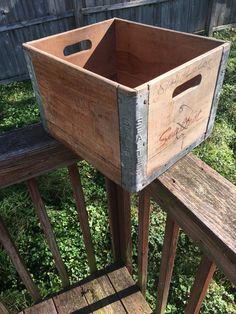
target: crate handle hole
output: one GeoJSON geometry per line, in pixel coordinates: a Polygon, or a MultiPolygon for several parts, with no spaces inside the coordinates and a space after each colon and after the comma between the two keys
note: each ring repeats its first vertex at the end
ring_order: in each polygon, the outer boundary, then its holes
{"type": "Polygon", "coordinates": [[[202,75],[200,74],[185,82],[177,87],[175,89],[172,95],[173,99],[174,98],[179,95],[186,91],[196,87],[199,85],[200,85],[202,79],[202,75]]]}
{"type": "Polygon", "coordinates": [[[64,56],[68,56],[72,54],[80,52],[91,49],[92,45],[92,41],[87,39],[71,45],[69,45],[65,47],[63,52],[64,54],[64,56]]]}

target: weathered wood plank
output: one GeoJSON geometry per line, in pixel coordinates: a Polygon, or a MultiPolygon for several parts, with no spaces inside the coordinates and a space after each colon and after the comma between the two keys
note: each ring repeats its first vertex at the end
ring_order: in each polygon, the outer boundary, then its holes
{"type": "Polygon", "coordinates": [[[109,273],[107,275],[124,306],[127,312],[128,313],[143,314],[147,314],[152,313],[152,312],[149,306],[145,300],[142,294],[137,287],[134,282],[128,271],[125,267],[119,269],[109,273]]]}
{"type": "Polygon", "coordinates": [[[198,314],[200,311],[201,306],[204,299],[213,276],[216,269],[216,266],[205,256],[203,256],[196,275],[195,280],[190,293],[190,297],[187,306],[185,310],[185,314],[198,314]]]}
{"type": "Polygon", "coordinates": [[[74,10],[72,10],[68,12],[68,11],[60,15],[48,15],[41,17],[36,18],[23,21],[17,22],[13,24],[1,25],[0,28],[0,33],[3,32],[20,29],[21,28],[29,27],[35,25],[44,23],[48,22],[57,21],[61,19],[69,18],[74,16],[74,10]]]}
{"type": "Polygon", "coordinates": [[[52,299],[50,299],[35,305],[31,307],[24,310],[24,314],[56,314],[58,313],[56,308],[54,304],[52,299]]]}
{"type": "Polygon", "coordinates": [[[74,165],[68,166],[68,168],[69,174],[73,190],[78,214],[81,228],[84,240],[85,247],[87,255],[88,261],[89,266],[91,273],[95,272],[97,268],[96,266],[96,262],[95,255],[93,247],[91,235],[89,227],[88,216],[85,203],[84,195],[81,183],[80,175],[76,164],[72,164],[74,165]]]}
{"type": "Polygon", "coordinates": [[[25,310],[25,313],[29,314],[34,313],[50,313],[65,314],[72,313],[77,314],[102,313],[113,314],[111,313],[150,314],[151,312],[150,308],[137,286],[134,282],[126,267],[119,268],[117,264],[102,270],[97,273],[88,277],[71,287],[56,295],[51,298],[25,310]],[[54,306],[56,310],[54,313],[54,306]]]}
{"type": "MultiPolygon", "coordinates": [[[[53,296],[53,301],[56,307],[57,311],[58,314],[65,314],[72,313],[75,311],[80,311],[78,310],[87,308],[88,310],[88,304],[85,297],[84,292],[80,286],[78,286],[74,288],[60,294],[54,297],[53,296]]],[[[89,313],[89,311],[85,311],[85,313],[89,313]]]]}
{"type": "Polygon", "coordinates": [[[205,27],[206,33],[208,36],[212,36],[213,34],[213,27],[215,26],[216,10],[217,9],[216,2],[218,1],[214,0],[209,0],[208,3],[208,11],[206,25],[205,27]]]}
{"type": "Polygon", "coordinates": [[[0,136],[0,188],[2,188],[28,179],[42,174],[54,169],[68,165],[77,161],[80,158],[54,139],[45,132],[41,124],[36,124],[6,133],[0,136]]]}
{"type": "Polygon", "coordinates": [[[63,287],[67,287],[70,284],[68,275],[64,264],[61,257],[60,253],[52,227],[47,213],[37,185],[36,179],[33,178],[26,181],[27,186],[32,200],[38,217],[50,249],[52,253],[54,261],[60,277],[62,281],[63,287]]]}
{"type": "Polygon", "coordinates": [[[232,282],[236,283],[236,187],[196,157],[190,154],[178,162],[149,186],[151,195],[172,218],[196,243],[202,250],[204,254],[218,266],[232,282]]]}
{"type": "Polygon", "coordinates": [[[172,274],[173,270],[177,244],[179,232],[179,227],[173,219],[168,215],[167,216],[163,247],[162,252],[162,256],[160,270],[157,298],[157,306],[155,312],[157,314],[164,314],[166,308],[169,291],[172,274]]]}
{"type": "Polygon", "coordinates": [[[33,300],[37,302],[41,299],[41,296],[39,290],[33,281],[29,272],[27,269],[25,264],[20,255],[18,250],[15,245],[1,217],[0,218],[0,241],[2,244],[7,253],[16,269],[19,275],[31,296],[32,296],[33,300]]]}
{"type": "Polygon", "coordinates": [[[140,6],[148,5],[152,4],[156,4],[168,1],[169,0],[135,0],[135,1],[115,3],[116,4],[109,4],[100,6],[92,7],[84,7],[81,9],[82,13],[82,14],[86,15],[94,13],[98,13],[106,11],[120,10],[123,9],[132,8],[140,6]]]}
{"type": "Polygon", "coordinates": [[[148,241],[149,235],[150,213],[150,196],[147,190],[145,189],[140,192],[139,197],[139,217],[138,222],[139,220],[138,227],[138,284],[143,295],[145,296],[146,292],[147,279],[148,261],[148,241]]]}
{"type": "Polygon", "coordinates": [[[85,297],[88,303],[90,312],[96,314],[102,313],[106,314],[113,313],[118,313],[125,314],[126,312],[122,304],[119,299],[119,297],[113,287],[107,275],[105,275],[84,284],[81,287],[85,294],[85,297]]]}

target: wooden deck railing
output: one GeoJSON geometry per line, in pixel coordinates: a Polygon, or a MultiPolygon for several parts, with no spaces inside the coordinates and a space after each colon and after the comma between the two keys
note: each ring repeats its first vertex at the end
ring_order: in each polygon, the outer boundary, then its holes
{"type": "MultiPolygon", "coordinates": [[[[157,297],[157,305],[155,313],[159,314],[165,312],[173,269],[179,232],[180,228],[199,246],[203,254],[195,279],[185,313],[198,313],[210,282],[217,266],[219,267],[232,282],[236,284],[236,227],[235,223],[236,211],[236,187],[229,182],[197,158],[190,154],[179,162],[147,187],[139,195],[138,263],[138,285],[145,296],[147,281],[149,220],[151,214],[150,199],[154,199],[167,214],[157,297]]],[[[76,163],[79,159],[76,155],[47,135],[39,124],[28,127],[0,136],[0,188],[20,182],[26,182],[29,192],[61,279],[63,288],[70,284],[66,268],[62,260],[58,247],[37,183],[36,177],[53,169],[61,167],[67,167],[73,190],[79,219],[84,241],[91,273],[96,272],[96,263],[88,221],[87,213],[78,169],[76,163]]],[[[132,271],[132,262],[130,194],[110,180],[106,179],[109,221],[112,238],[112,249],[115,262],[122,260],[131,273],[132,271]]],[[[34,283],[2,219],[0,219],[0,240],[30,294],[35,302],[41,300],[40,291],[34,283]]],[[[7,313],[7,309],[0,302],[0,313],[7,313]]]]}

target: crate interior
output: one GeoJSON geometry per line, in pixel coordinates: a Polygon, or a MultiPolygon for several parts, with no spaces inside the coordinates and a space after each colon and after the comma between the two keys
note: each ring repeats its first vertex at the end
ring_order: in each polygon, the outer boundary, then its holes
{"type": "Polygon", "coordinates": [[[118,19],[115,19],[92,25],[85,28],[47,38],[33,43],[33,46],[62,59],[84,68],[95,73],[132,88],[136,87],[200,55],[222,44],[222,42],[202,37],[197,37],[163,29],[159,29],[118,19]]]}

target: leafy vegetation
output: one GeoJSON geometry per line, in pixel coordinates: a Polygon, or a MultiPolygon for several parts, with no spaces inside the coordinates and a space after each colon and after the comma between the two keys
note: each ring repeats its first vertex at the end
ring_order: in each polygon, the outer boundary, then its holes
{"type": "MultiPolygon", "coordinates": [[[[24,184],[19,184],[12,187],[0,190],[0,213],[17,245],[24,260],[43,294],[47,295],[61,289],[61,284],[36,216],[26,188],[24,184]]],[[[39,187],[58,242],[62,256],[68,270],[71,281],[75,282],[89,274],[85,251],[67,171],[66,169],[60,169],[38,178],[39,187]]],[[[235,104],[236,96],[235,92],[236,76],[236,30],[218,32],[215,36],[233,41],[225,81],[220,101],[217,119],[213,134],[208,140],[195,150],[195,153],[228,179],[236,185],[236,108],[235,104]]],[[[110,237],[108,223],[106,197],[103,177],[92,167],[83,161],[79,163],[89,216],[90,225],[99,269],[112,262],[110,237]]],[[[0,87],[0,131],[5,132],[13,128],[39,121],[39,117],[36,102],[29,82],[22,82],[0,87]]],[[[177,254],[167,310],[167,313],[183,313],[198,264],[201,256],[199,250],[183,232],[180,232],[177,254]]],[[[0,300],[8,305],[13,313],[29,305],[32,301],[5,252],[0,246],[0,300]]],[[[154,307],[156,300],[156,289],[159,271],[166,216],[154,202],[152,208],[149,247],[150,251],[149,262],[148,300],[154,307]]],[[[212,283],[200,313],[209,314],[215,313],[228,314],[236,313],[235,297],[236,293],[236,287],[226,280],[223,274],[218,271],[212,283]]],[[[138,223],[136,198],[134,196],[132,206],[132,224],[133,250],[134,260],[137,264],[137,229],[138,223]]]]}

